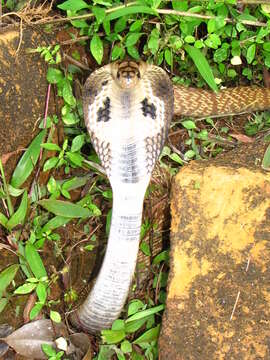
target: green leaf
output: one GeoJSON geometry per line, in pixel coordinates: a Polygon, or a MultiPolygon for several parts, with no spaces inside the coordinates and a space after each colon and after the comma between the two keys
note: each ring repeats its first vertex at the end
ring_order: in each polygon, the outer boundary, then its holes
{"type": "Polygon", "coordinates": [[[39,314],[43,307],[43,304],[41,303],[36,303],[32,309],[31,309],[30,313],[29,317],[30,315],[30,320],[32,320],[39,314]]]}
{"type": "Polygon", "coordinates": [[[159,335],[160,329],[160,325],[157,325],[157,326],[153,328],[148,330],[145,332],[138,338],[134,341],[133,342],[134,344],[138,344],[147,342],[148,343],[154,340],[157,340],[159,335]]]}
{"type": "Polygon", "coordinates": [[[101,64],[103,57],[103,43],[99,36],[96,34],[95,33],[91,40],[90,45],[90,49],[93,56],[99,65],[101,64]]]}
{"type": "Polygon", "coordinates": [[[139,329],[147,322],[150,317],[149,316],[138,320],[136,320],[126,323],[125,328],[126,333],[133,333],[137,331],[139,329]]]}
{"type": "Polygon", "coordinates": [[[11,230],[16,226],[20,224],[24,224],[24,221],[26,216],[28,204],[28,200],[27,193],[28,192],[24,191],[21,202],[19,207],[16,211],[11,217],[6,224],[7,229],[11,230]]]}
{"type": "Polygon", "coordinates": [[[56,355],[56,352],[51,345],[47,344],[42,344],[41,346],[43,351],[47,356],[52,357],[56,355]]]}
{"type": "Polygon", "coordinates": [[[18,188],[24,183],[31,173],[38,160],[40,152],[40,147],[43,141],[46,134],[46,130],[44,129],[37,135],[31,143],[26,151],[19,161],[13,173],[11,180],[11,185],[16,188],[18,188]]]}
{"type": "Polygon", "coordinates": [[[83,160],[84,160],[83,156],[78,153],[66,152],[66,154],[68,158],[71,162],[77,166],[81,167],[82,165],[83,160]]]}
{"type": "Polygon", "coordinates": [[[165,54],[164,52],[165,59],[167,63],[167,64],[171,66],[172,64],[173,59],[172,58],[172,54],[170,49],[165,49],[165,54]]]}
{"type": "Polygon", "coordinates": [[[30,293],[35,289],[37,285],[33,283],[26,283],[16,289],[14,292],[14,294],[26,294],[30,293]]]}
{"type": "Polygon", "coordinates": [[[6,225],[8,221],[8,219],[5,215],[0,212],[0,225],[1,225],[6,228],[6,225]]]}
{"type": "Polygon", "coordinates": [[[144,304],[141,300],[137,299],[132,300],[129,304],[128,309],[128,316],[130,316],[138,312],[144,305],[144,304]]]}
{"type": "Polygon", "coordinates": [[[169,251],[167,250],[165,250],[163,251],[157,255],[154,257],[156,258],[154,258],[152,263],[154,264],[158,264],[162,261],[168,262],[170,257],[169,256],[169,251]]]}
{"type": "Polygon", "coordinates": [[[211,68],[208,63],[205,57],[200,50],[190,45],[186,44],[185,46],[184,44],[184,48],[192,59],[204,80],[205,80],[212,90],[216,91],[217,92],[218,90],[211,68]]]}
{"type": "Polygon", "coordinates": [[[41,144],[41,147],[47,149],[45,150],[54,151],[61,151],[61,149],[57,144],[51,143],[45,143],[41,144]]]}
{"type": "Polygon", "coordinates": [[[20,196],[25,190],[26,189],[20,189],[16,188],[9,184],[8,185],[8,191],[11,196],[16,197],[20,196]]]}
{"type": "Polygon", "coordinates": [[[80,150],[81,148],[85,143],[85,134],[81,134],[83,135],[78,135],[72,140],[71,151],[71,152],[75,152],[80,150]]]}
{"type": "Polygon", "coordinates": [[[56,68],[50,67],[49,66],[47,73],[47,81],[52,84],[56,84],[62,81],[64,77],[63,76],[62,71],[56,68]]]}
{"type": "Polygon", "coordinates": [[[94,14],[98,24],[101,24],[103,21],[106,15],[105,9],[97,6],[93,6],[92,9],[93,14],[94,14]]]}
{"type": "Polygon", "coordinates": [[[39,283],[38,284],[36,290],[37,295],[40,302],[44,304],[46,300],[47,296],[47,288],[45,284],[41,282],[39,283]]]}
{"type": "Polygon", "coordinates": [[[140,33],[129,33],[127,37],[126,38],[125,45],[128,47],[135,45],[139,39],[142,34],[140,33]]]}
{"type": "Polygon", "coordinates": [[[148,243],[144,241],[142,241],[140,245],[140,249],[146,256],[150,256],[151,254],[151,252],[150,247],[148,243]]]}
{"type": "Polygon", "coordinates": [[[262,168],[265,170],[269,171],[270,169],[270,145],[269,145],[266,150],[262,161],[262,168]]]}
{"type": "Polygon", "coordinates": [[[56,6],[61,9],[66,11],[68,10],[76,12],[77,11],[87,8],[89,8],[89,6],[85,1],[81,0],[68,0],[56,6]]]}
{"type": "Polygon", "coordinates": [[[124,340],[121,344],[121,349],[123,353],[131,353],[132,351],[132,347],[131,343],[127,340],[124,340]]]}
{"type": "Polygon", "coordinates": [[[158,15],[156,11],[155,11],[149,7],[145,6],[141,6],[139,5],[137,6],[128,6],[117,10],[107,15],[105,19],[108,21],[109,20],[113,20],[127,15],[144,13],[149,14],[155,15],[157,16],[158,15]]]}
{"type": "Polygon", "coordinates": [[[190,120],[185,120],[187,121],[184,121],[181,123],[185,128],[189,130],[194,129],[196,129],[196,125],[194,121],[190,120]]]}
{"type": "Polygon", "coordinates": [[[29,265],[31,270],[36,278],[39,279],[43,277],[47,277],[47,273],[40,256],[35,247],[29,242],[28,242],[25,247],[25,256],[27,261],[29,265]]]}
{"type": "Polygon", "coordinates": [[[163,310],[164,310],[165,306],[163,304],[161,305],[160,305],[153,307],[152,308],[141,311],[133,315],[126,320],[126,323],[128,323],[132,321],[141,319],[147,317],[147,316],[155,314],[163,310]]]}
{"type": "Polygon", "coordinates": [[[44,233],[51,231],[68,223],[71,219],[71,218],[64,217],[60,216],[55,216],[50,220],[43,226],[42,231],[44,233]]]}
{"type": "Polygon", "coordinates": [[[101,332],[103,340],[108,344],[114,344],[118,343],[124,339],[126,335],[124,330],[102,330],[101,332]]]}
{"type": "Polygon", "coordinates": [[[72,107],[75,107],[76,103],[76,100],[74,96],[73,95],[72,88],[70,82],[66,78],[63,83],[62,96],[63,94],[64,101],[72,107]]]}
{"type": "Polygon", "coordinates": [[[57,164],[59,160],[58,157],[52,157],[47,160],[46,161],[44,164],[43,169],[44,172],[49,170],[55,167],[57,164]]]}
{"type": "Polygon", "coordinates": [[[60,323],[61,321],[61,315],[56,311],[51,310],[50,312],[50,316],[51,320],[57,323],[60,323]]]}
{"type": "Polygon", "coordinates": [[[127,51],[130,56],[136,60],[139,60],[140,58],[140,56],[136,47],[134,46],[129,46],[131,47],[127,47],[127,51]]]}
{"type": "Polygon", "coordinates": [[[19,264],[14,264],[3,270],[0,274],[0,294],[1,294],[6,290],[7,286],[11,283],[15,276],[20,266],[19,264]]]}
{"type": "Polygon", "coordinates": [[[121,58],[122,54],[123,56],[124,51],[122,47],[118,45],[115,45],[113,48],[111,56],[112,60],[113,61],[118,60],[116,59],[121,58]]]}
{"type": "Polygon", "coordinates": [[[0,313],[3,311],[8,302],[9,301],[5,298],[1,298],[0,301],[0,313]]]}
{"type": "Polygon", "coordinates": [[[256,52],[256,44],[254,43],[250,45],[247,50],[247,54],[246,56],[248,64],[251,64],[254,59],[256,52]]]}
{"type": "Polygon", "coordinates": [[[82,218],[91,216],[91,211],[77,204],[74,204],[70,202],[59,200],[49,199],[39,200],[38,204],[45,208],[48,211],[53,213],[53,214],[67,218],[82,218]]]}
{"type": "Polygon", "coordinates": [[[120,18],[116,21],[116,22],[114,26],[114,29],[115,33],[119,33],[123,31],[126,27],[127,22],[126,17],[122,17],[120,18]]]}

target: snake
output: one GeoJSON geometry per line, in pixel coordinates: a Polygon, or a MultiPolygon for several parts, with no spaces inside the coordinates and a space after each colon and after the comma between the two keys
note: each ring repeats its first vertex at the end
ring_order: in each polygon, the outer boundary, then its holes
{"type": "Polygon", "coordinates": [[[71,321],[74,326],[93,334],[97,333],[103,329],[110,328],[114,320],[118,318],[126,302],[135,269],[140,239],[140,234],[144,197],[152,172],[164,145],[173,115],[200,117],[213,116],[221,114],[235,114],[268,108],[270,103],[270,90],[257,87],[238,87],[231,89],[223,89],[217,93],[202,89],[195,89],[182,86],[173,85],[167,73],[160,67],[143,62],[128,61],[113,62],[96,70],[86,80],[83,91],[83,105],[85,124],[95,150],[110,182],[113,195],[113,206],[111,224],[105,257],[95,283],[87,298],[79,308],[71,314],[71,321]]]}

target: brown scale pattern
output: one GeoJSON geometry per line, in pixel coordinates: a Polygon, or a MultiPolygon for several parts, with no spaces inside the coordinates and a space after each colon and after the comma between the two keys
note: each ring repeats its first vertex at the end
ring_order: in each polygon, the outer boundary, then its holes
{"type": "Polygon", "coordinates": [[[270,108],[270,89],[266,88],[261,88],[254,86],[242,86],[220,90],[218,93],[211,91],[174,85],[174,95],[175,99],[174,106],[174,114],[180,116],[203,117],[219,115],[237,114],[242,113],[263,110],[270,108]]]}

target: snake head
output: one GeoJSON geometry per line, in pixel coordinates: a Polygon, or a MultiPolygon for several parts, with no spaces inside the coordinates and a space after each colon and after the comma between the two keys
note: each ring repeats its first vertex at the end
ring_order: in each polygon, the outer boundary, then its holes
{"type": "Polygon", "coordinates": [[[143,62],[135,63],[137,62],[126,60],[128,61],[118,61],[112,64],[111,63],[112,76],[119,87],[123,89],[130,89],[135,87],[143,75],[144,69],[143,62]]]}

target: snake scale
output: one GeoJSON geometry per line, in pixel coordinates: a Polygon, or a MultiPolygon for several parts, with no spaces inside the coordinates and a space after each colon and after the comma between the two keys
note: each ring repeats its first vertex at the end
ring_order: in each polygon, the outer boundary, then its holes
{"type": "Polygon", "coordinates": [[[110,327],[112,323],[119,315],[125,303],[135,268],[139,244],[142,213],[144,196],[149,183],[152,171],[159,156],[165,141],[172,116],[181,115],[197,117],[224,114],[234,114],[268,108],[270,103],[270,90],[253,87],[243,87],[221,90],[218,94],[206,90],[186,88],[182,86],[173,86],[166,72],[159,67],[141,62],[125,61],[112,63],[93,72],[87,80],[84,87],[83,100],[85,123],[93,144],[109,179],[113,193],[113,208],[111,225],[106,253],[102,266],[94,286],[85,301],[71,316],[71,320],[74,325],[94,334],[102,329],[110,327]]]}

